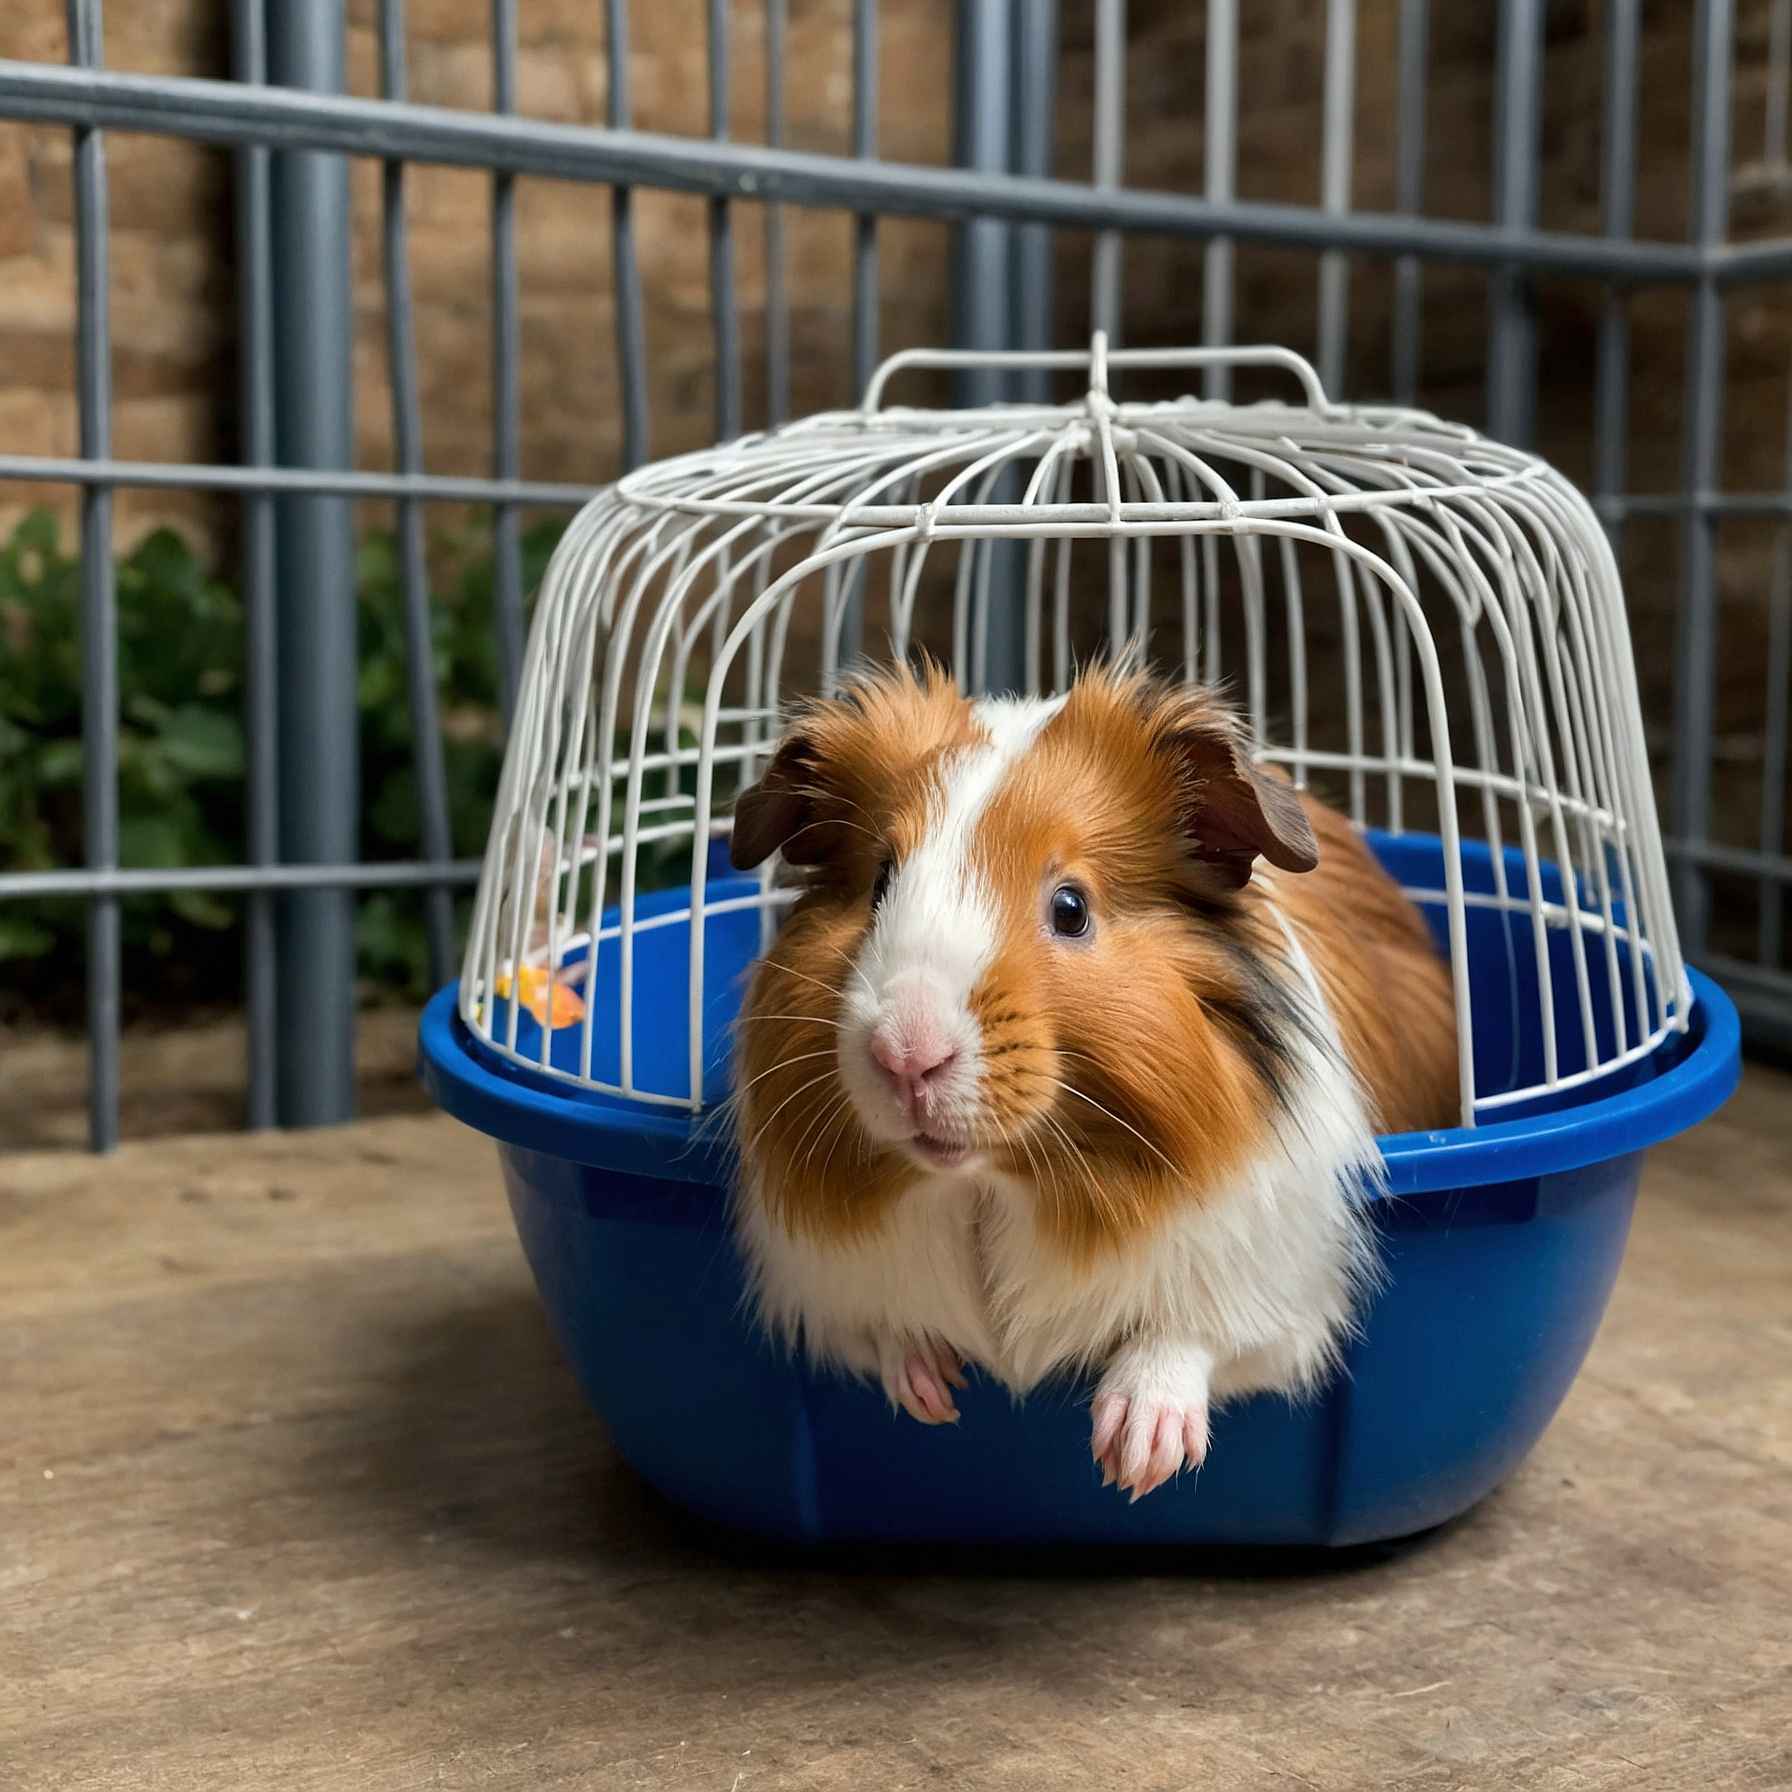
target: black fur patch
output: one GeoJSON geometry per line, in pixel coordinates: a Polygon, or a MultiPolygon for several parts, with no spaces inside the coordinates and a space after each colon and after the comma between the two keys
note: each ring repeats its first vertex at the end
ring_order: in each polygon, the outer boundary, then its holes
{"type": "Polygon", "coordinates": [[[1203,1006],[1233,1037],[1258,1079],[1279,1107],[1289,1107],[1298,1038],[1311,1029],[1281,980],[1235,932],[1242,905],[1236,892],[1217,887],[1206,877],[1194,876],[1178,884],[1172,895],[1185,916],[1227,954],[1238,991],[1228,996],[1203,993],[1203,1006]]]}
{"type": "Polygon", "coordinates": [[[1221,928],[1217,936],[1231,963],[1238,990],[1231,997],[1206,997],[1208,1010],[1233,1036],[1260,1081],[1278,1105],[1286,1110],[1290,1103],[1299,1047],[1303,1042],[1326,1049],[1326,1040],[1290,987],[1253,949],[1221,928]]]}
{"type": "Polygon", "coordinates": [[[1278,1106],[1286,1109],[1291,1098],[1291,1077],[1294,1066],[1290,1043],[1272,1008],[1256,999],[1253,994],[1221,999],[1208,998],[1205,1004],[1212,1015],[1233,1037],[1256,1076],[1278,1106]]]}
{"type": "Polygon", "coordinates": [[[1223,928],[1238,917],[1240,905],[1235,894],[1218,889],[1207,878],[1192,878],[1176,885],[1170,893],[1177,905],[1191,920],[1216,928],[1223,928]]]}

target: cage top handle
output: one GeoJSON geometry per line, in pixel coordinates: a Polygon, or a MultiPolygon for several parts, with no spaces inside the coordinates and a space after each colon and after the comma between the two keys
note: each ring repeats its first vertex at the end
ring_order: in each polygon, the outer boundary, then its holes
{"type": "Polygon", "coordinates": [[[1089,350],[970,350],[908,349],[888,357],[876,369],[866,387],[859,412],[868,419],[880,409],[886,384],[897,374],[912,369],[1087,369],[1091,394],[1107,400],[1109,370],[1268,366],[1288,370],[1301,385],[1309,409],[1323,416],[1333,410],[1315,367],[1304,357],[1282,346],[1264,344],[1229,347],[1108,349],[1106,331],[1094,331],[1089,350]]]}

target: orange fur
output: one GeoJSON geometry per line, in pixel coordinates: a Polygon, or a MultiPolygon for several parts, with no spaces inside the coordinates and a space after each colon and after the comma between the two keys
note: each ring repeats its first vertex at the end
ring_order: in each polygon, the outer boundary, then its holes
{"type": "Polygon", "coordinates": [[[1210,1003],[1236,995],[1224,956],[1177,908],[1174,895],[1190,875],[1178,835],[1164,820],[1176,810],[1177,767],[1156,750],[1138,682],[1092,674],[1084,677],[991,802],[981,821],[973,854],[1001,904],[1008,942],[972,1005],[984,1029],[992,1093],[1016,1142],[1000,1153],[1001,1168],[1039,1183],[1044,1225],[1068,1255],[1081,1260],[1148,1230],[1178,1202],[1201,1198],[1265,1143],[1271,1115],[1247,1068],[1210,1017],[1210,1003]],[[1038,922],[1049,887],[1067,879],[1087,887],[1098,916],[1093,941],[1083,948],[1053,940],[1038,922]]]}
{"type": "Polygon", "coordinates": [[[1448,971],[1418,910],[1383,870],[1344,816],[1309,796],[1305,805],[1321,847],[1319,865],[1312,874],[1275,879],[1276,898],[1304,940],[1379,1131],[1400,1132],[1457,1124],[1459,1085],[1453,989],[1448,971]]]}
{"type": "Polygon", "coordinates": [[[765,1191],[773,1217],[789,1231],[844,1240],[874,1228],[890,1201],[914,1180],[913,1169],[897,1153],[875,1147],[858,1126],[850,1102],[832,1069],[839,1001],[828,981],[845,975],[846,954],[857,942],[864,916],[815,904],[795,914],[757,970],[738,1028],[739,1126],[744,1149],[766,1168],[765,1191]]]}
{"type": "Polygon", "coordinates": [[[813,807],[805,845],[816,857],[807,874],[808,890],[757,969],[738,1025],[739,1126],[744,1144],[772,1173],[767,1179],[777,1217],[790,1231],[846,1239],[874,1226],[885,1205],[915,1180],[916,1172],[899,1154],[876,1146],[858,1127],[848,1098],[818,1053],[831,1052],[838,1028],[837,988],[851,973],[851,955],[870,920],[869,890],[886,852],[911,850],[921,835],[943,756],[978,739],[969,704],[942,670],[928,664],[918,672],[906,666],[851,687],[843,697],[799,714],[786,740],[800,751],[801,791],[813,807]]]}
{"type": "Polygon", "coordinates": [[[920,836],[943,756],[977,738],[970,705],[943,671],[930,663],[917,671],[905,665],[885,675],[856,682],[837,700],[814,704],[798,715],[759,787],[741,797],[736,812],[773,786],[808,805],[801,825],[782,843],[787,859],[808,869],[811,882],[831,883],[844,893],[867,888],[885,852],[910,850],[920,836]]]}

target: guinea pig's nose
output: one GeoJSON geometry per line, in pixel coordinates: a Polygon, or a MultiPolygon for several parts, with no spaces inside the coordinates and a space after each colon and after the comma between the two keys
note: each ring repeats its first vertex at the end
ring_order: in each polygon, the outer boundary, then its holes
{"type": "Polygon", "coordinates": [[[910,1109],[923,1106],[931,1085],[955,1062],[959,1052],[945,1031],[910,1023],[899,1027],[880,1025],[872,1032],[869,1042],[869,1055],[910,1109]]]}

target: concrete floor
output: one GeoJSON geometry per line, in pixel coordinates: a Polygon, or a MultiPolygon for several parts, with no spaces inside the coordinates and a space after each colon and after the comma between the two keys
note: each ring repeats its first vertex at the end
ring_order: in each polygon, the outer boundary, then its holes
{"type": "Polygon", "coordinates": [[[1148,1575],[1051,1560],[950,1572],[878,1562],[822,1572],[719,1546],[649,1497],[614,1458],[554,1355],[513,1240],[488,1145],[443,1119],[392,1118],[322,1134],[161,1140],[100,1163],[69,1151],[0,1160],[0,1787],[354,1788],[439,1786],[805,1788],[1458,1788],[1691,1789],[1792,1785],[1792,1080],[1756,1071],[1722,1117],[1653,1160],[1629,1258],[1594,1357],[1534,1459],[1477,1514],[1408,1550],[1264,1579],[1187,1564],[1148,1575]]]}
{"type": "MultiPolygon", "coordinates": [[[[248,1034],[241,1010],[225,1014],[181,1017],[178,1024],[126,1026],[120,1042],[120,1136],[131,1141],[240,1129],[247,1105],[248,1034]]],[[[0,1184],[5,1179],[3,1153],[83,1148],[88,1138],[87,1053],[85,1035],[34,1028],[22,1031],[0,1024],[0,1184]]],[[[367,1118],[431,1111],[416,1075],[417,1010],[395,1005],[360,1008],[355,1021],[356,1112],[367,1118]]]]}

